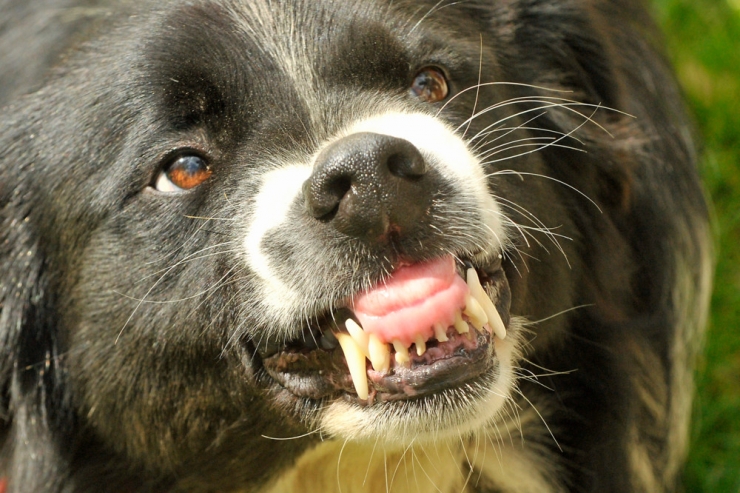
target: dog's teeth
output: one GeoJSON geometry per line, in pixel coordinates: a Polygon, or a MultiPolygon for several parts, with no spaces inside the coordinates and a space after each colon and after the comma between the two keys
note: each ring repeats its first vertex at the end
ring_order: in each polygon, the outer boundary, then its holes
{"type": "Polygon", "coordinates": [[[410,362],[410,359],[408,349],[402,342],[398,340],[394,340],[392,343],[395,349],[396,353],[395,358],[397,363],[401,365],[405,365],[410,362]]]}
{"type": "Polygon", "coordinates": [[[471,292],[475,295],[477,290],[482,289],[482,286],[479,280],[479,278],[475,269],[471,267],[467,269],[466,274],[466,282],[471,292]]]}
{"type": "Polygon", "coordinates": [[[479,304],[483,310],[489,323],[489,327],[492,329],[494,334],[501,339],[506,338],[506,330],[500,315],[489,297],[483,288],[480,282],[476,271],[472,268],[467,270],[467,282],[471,294],[479,304]]]}
{"type": "Polygon", "coordinates": [[[381,342],[377,335],[373,334],[370,334],[368,347],[369,351],[369,358],[374,369],[376,371],[383,373],[387,373],[390,368],[390,347],[388,344],[381,342]]]}
{"type": "Polygon", "coordinates": [[[346,319],[345,326],[347,330],[356,343],[362,353],[366,358],[370,359],[369,344],[369,338],[367,333],[352,319],[346,319]]]}
{"type": "Polygon", "coordinates": [[[454,327],[459,334],[465,334],[469,332],[469,327],[467,323],[462,319],[461,312],[457,311],[455,315],[454,327]]]}
{"type": "Polygon", "coordinates": [[[489,324],[493,331],[493,332],[498,338],[503,340],[507,336],[507,332],[505,326],[499,313],[494,307],[489,317],[489,324]]]}
{"type": "Polygon", "coordinates": [[[487,317],[483,309],[476,299],[470,295],[466,295],[466,305],[463,311],[468,317],[476,329],[481,330],[486,323],[488,322],[487,317]]]}
{"type": "Polygon", "coordinates": [[[364,400],[367,399],[369,393],[368,388],[368,383],[366,369],[366,359],[354,338],[348,334],[342,333],[336,333],[335,335],[344,353],[353,383],[359,398],[364,400]]]}
{"type": "Polygon", "coordinates": [[[425,341],[421,335],[417,335],[414,342],[415,342],[417,355],[422,356],[426,351],[426,345],[425,341]]]}
{"type": "Polygon", "coordinates": [[[440,323],[434,325],[434,329],[435,337],[439,342],[445,342],[449,340],[447,336],[446,335],[446,328],[441,325],[440,323]]]}

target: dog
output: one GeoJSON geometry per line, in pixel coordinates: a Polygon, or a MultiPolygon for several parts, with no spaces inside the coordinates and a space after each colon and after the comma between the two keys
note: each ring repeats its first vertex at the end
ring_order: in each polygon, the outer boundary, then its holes
{"type": "Polygon", "coordinates": [[[699,182],[692,126],[644,5],[632,0],[201,0],[162,2],[7,1],[0,16],[0,284],[2,423],[1,483],[8,492],[629,492],[659,492],[679,490],[692,396],[692,369],[707,314],[712,258],[707,208],[699,182]]]}

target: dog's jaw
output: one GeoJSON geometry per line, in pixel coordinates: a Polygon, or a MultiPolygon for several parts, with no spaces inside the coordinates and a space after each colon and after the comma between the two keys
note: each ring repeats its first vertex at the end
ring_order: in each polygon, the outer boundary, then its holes
{"type": "Polygon", "coordinates": [[[312,425],[327,435],[353,440],[371,442],[377,440],[390,446],[404,447],[411,443],[421,444],[430,441],[450,440],[455,441],[486,429],[496,421],[500,412],[510,398],[516,384],[514,369],[521,345],[521,329],[524,319],[513,318],[509,326],[511,335],[504,340],[494,338],[494,348],[497,360],[496,369],[474,384],[464,386],[446,394],[442,393],[435,397],[419,402],[397,402],[385,403],[381,406],[362,406],[345,399],[337,399],[331,402],[312,425]],[[456,400],[462,393],[468,394],[464,398],[456,400]]]}
{"type": "MultiPolygon", "coordinates": [[[[363,133],[384,135],[410,142],[421,154],[426,162],[455,193],[451,204],[445,204],[447,215],[461,219],[452,228],[463,239],[450,243],[458,246],[431,256],[453,255],[483,266],[496,265],[507,246],[507,232],[499,206],[492,196],[483,166],[453,129],[434,116],[425,113],[406,111],[389,111],[355,121],[321,146],[314,155],[301,160],[274,164],[274,168],[264,174],[259,192],[254,199],[251,219],[243,243],[246,263],[257,279],[257,298],[267,334],[247,334],[258,345],[262,339],[289,340],[298,336],[304,321],[323,312],[333,313],[338,307],[347,306],[355,296],[378,281],[341,258],[333,258],[323,245],[313,246],[295,218],[304,213],[303,189],[323,149],[344,138],[363,133]],[[291,245],[293,258],[287,259],[270,251],[266,238],[276,233],[291,245]],[[346,280],[341,286],[331,285],[333,276],[319,270],[324,266],[331,266],[346,280]],[[299,285],[284,276],[286,261],[302,278],[299,285]]],[[[497,325],[498,336],[491,335],[486,364],[477,377],[452,388],[414,399],[412,395],[373,405],[362,404],[366,396],[361,392],[360,402],[350,394],[330,400],[322,412],[308,423],[328,434],[357,440],[376,439],[402,444],[412,439],[455,437],[481,429],[494,418],[508,398],[515,384],[513,368],[519,344],[517,335],[502,339],[503,322],[497,325]]],[[[504,318],[509,321],[508,306],[505,302],[504,318]]],[[[516,334],[516,323],[509,323],[516,334]]],[[[484,330],[491,330],[492,321],[484,330]]],[[[496,292],[501,286],[491,288],[496,292]]]]}

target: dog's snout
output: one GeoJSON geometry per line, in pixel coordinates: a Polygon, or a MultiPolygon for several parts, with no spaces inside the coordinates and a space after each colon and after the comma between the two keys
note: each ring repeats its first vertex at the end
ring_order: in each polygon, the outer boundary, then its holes
{"type": "Polygon", "coordinates": [[[339,231],[350,236],[370,240],[381,239],[391,230],[401,233],[413,226],[429,209],[434,192],[433,180],[429,179],[428,166],[418,149],[409,141],[391,136],[373,133],[356,133],[335,142],[322,151],[317,158],[312,174],[303,186],[304,197],[307,209],[310,215],[331,225],[339,231]]]}

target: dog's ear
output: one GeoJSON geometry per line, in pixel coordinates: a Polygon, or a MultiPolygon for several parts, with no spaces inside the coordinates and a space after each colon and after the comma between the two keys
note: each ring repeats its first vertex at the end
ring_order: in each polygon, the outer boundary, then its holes
{"type": "Polygon", "coordinates": [[[41,394],[48,396],[50,378],[55,378],[53,369],[56,365],[56,336],[53,331],[53,316],[50,310],[50,292],[38,235],[34,229],[35,220],[44,214],[38,208],[38,197],[33,188],[39,177],[35,177],[33,135],[11,122],[0,122],[0,147],[5,150],[0,158],[0,387],[2,391],[1,416],[8,422],[20,404],[21,396],[27,396],[42,406],[48,404],[37,399],[41,394]]]}
{"type": "Polygon", "coordinates": [[[0,160],[0,392],[0,429],[4,437],[0,452],[4,457],[4,473],[15,483],[22,483],[17,491],[56,491],[55,482],[63,475],[64,463],[60,458],[61,450],[74,446],[60,430],[69,430],[67,407],[63,403],[62,372],[58,370],[58,345],[49,279],[50,275],[35,224],[44,216],[43,200],[35,186],[41,178],[35,166],[34,133],[23,128],[22,117],[14,121],[0,120],[0,146],[3,150],[0,160]]]}

